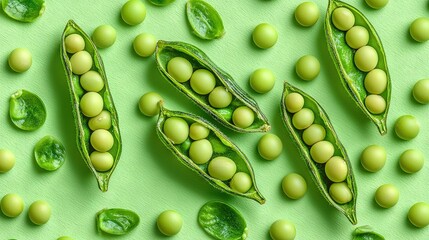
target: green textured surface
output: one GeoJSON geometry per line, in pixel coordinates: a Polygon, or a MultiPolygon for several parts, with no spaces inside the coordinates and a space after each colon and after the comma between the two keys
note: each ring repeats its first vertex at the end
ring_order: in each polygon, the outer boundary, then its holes
{"type": "Polygon", "coordinates": [[[399,167],[398,160],[401,153],[409,148],[427,149],[429,133],[427,113],[428,107],[415,102],[411,94],[412,86],[417,80],[429,77],[428,62],[429,43],[415,43],[408,34],[408,27],[415,18],[429,15],[428,1],[392,1],[382,10],[372,10],[361,0],[348,1],[366,14],[377,30],[384,45],[392,80],[392,102],[388,120],[388,135],[381,137],[374,126],[355,105],[342,86],[327,49],[323,28],[323,19],[328,1],[316,1],[321,11],[321,18],[312,28],[302,28],[295,21],[293,11],[301,1],[270,0],[224,1],[209,1],[223,18],[226,32],[223,38],[211,41],[200,40],[191,33],[185,17],[185,1],[177,1],[165,7],[156,7],[146,1],[147,17],[141,25],[127,26],[120,18],[120,8],[125,1],[77,0],[73,1],[47,1],[44,16],[30,24],[16,22],[0,12],[0,147],[12,150],[16,156],[16,165],[10,172],[0,175],[0,198],[11,191],[23,196],[26,206],[22,215],[12,220],[0,214],[0,239],[54,239],[66,235],[79,239],[114,239],[96,232],[95,213],[104,208],[126,208],[137,212],[141,219],[140,225],[124,239],[165,239],[156,228],[156,217],[164,210],[173,209],[183,214],[184,224],[181,233],[168,239],[210,239],[197,224],[197,214],[200,207],[209,200],[222,200],[236,207],[246,219],[249,229],[249,240],[269,239],[269,227],[276,219],[287,219],[296,223],[297,239],[351,239],[354,228],[342,214],[327,204],[312,182],[305,165],[281,121],[279,105],[283,82],[287,80],[315,97],[328,113],[336,131],[347,150],[355,172],[359,194],[357,202],[358,225],[370,225],[387,239],[427,239],[429,228],[416,229],[408,221],[406,215],[410,206],[419,201],[429,202],[429,164],[414,175],[404,174],[399,167]],[[153,57],[145,59],[138,57],[132,49],[132,39],[142,32],[150,32],[160,39],[185,41],[200,47],[220,66],[234,77],[238,83],[256,99],[272,124],[271,132],[279,135],[284,143],[284,151],[278,159],[268,162],[257,155],[256,145],[262,134],[238,134],[222,128],[248,156],[254,167],[258,186],[267,201],[263,206],[251,200],[227,195],[218,191],[177,161],[158,139],[155,130],[156,119],[142,116],[138,109],[138,100],[145,92],[156,91],[163,96],[169,109],[194,112],[202,116],[209,117],[169,84],[158,72],[153,57]],[[118,39],[111,48],[100,50],[110,87],[118,111],[124,151],[112,177],[108,193],[99,192],[95,179],[77,151],[74,126],[66,81],[59,54],[61,34],[69,19],[74,19],[89,35],[99,25],[110,24],[117,29],[118,39]],[[48,116],[44,126],[34,132],[24,132],[14,127],[8,116],[9,95],[23,88],[38,94],[46,104],[48,116]],[[57,172],[47,172],[39,169],[32,156],[33,147],[39,139],[49,133],[63,142],[67,151],[66,162],[57,172]],[[380,144],[387,148],[388,159],[384,168],[378,173],[368,173],[359,165],[360,152],[369,144],[380,144]],[[288,200],[281,191],[281,179],[290,172],[299,172],[308,181],[309,191],[301,200],[288,200]],[[263,51],[254,46],[251,39],[253,27],[262,22],[272,23],[279,31],[279,40],[273,48],[263,51]],[[266,95],[253,93],[248,82],[251,72],[260,67],[269,67],[277,77],[275,88],[266,95]],[[414,114],[421,123],[421,131],[418,137],[408,142],[398,139],[393,132],[394,121],[403,114],[414,114]],[[315,55],[321,61],[321,74],[312,82],[302,82],[295,74],[294,65],[298,58],[307,54],[315,55]],[[7,65],[8,54],[16,47],[27,47],[33,53],[33,65],[27,72],[20,74],[12,72],[7,65]],[[399,203],[391,209],[380,209],[373,199],[376,188],[385,183],[394,183],[400,191],[399,203]],[[32,225],[27,216],[28,206],[37,199],[45,199],[52,207],[52,218],[43,226],[32,225]]]}

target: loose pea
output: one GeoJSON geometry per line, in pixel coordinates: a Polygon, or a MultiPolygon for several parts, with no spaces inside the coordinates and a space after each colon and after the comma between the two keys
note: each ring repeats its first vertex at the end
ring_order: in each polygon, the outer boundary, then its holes
{"type": "Polygon", "coordinates": [[[213,159],[209,162],[208,169],[209,175],[213,177],[214,178],[224,181],[228,180],[232,178],[236,172],[236,165],[234,161],[227,157],[220,156],[213,159]]]}
{"type": "Polygon", "coordinates": [[[181,57],[173,57],[167,64],[167,71],[173,78],[179,82],[183,83],[187,81],[191,78],[193,72],[193,68],[191,63],[186,59],[181,57]]]}
{"type": "Polygon", "coordinates": [[[420,150],[414,149],[408,149],[401,154],[399,161],[400,166],[403,171],[407,173],[415,173],[421,170],[424,164],[424,155],[420,150]]]}
{"type": "Polygon", "coordinates": [[[95,151],[90,154],[90,158],[92,166],[99,172],[105,172],[111,169],[113,165],[114,161],[113,156],[108,152],[101,152],[95,151]]]}
{"type": "Polygon", "coordinates": [[[312,125],[303,131],[302,138],[305,143],[310,146],[311,146],[320,141],[324,140],[326,135],[326,131],[324,127],[318,124],[312,124],[312,125]]]}
{"type": "Polygon", "coordinates": [[[374,69],[367,73],[366,77],[365,75],[364,84],[365,88],[369,93],[374,94],[380,94],[382,93],[386,90],[387,86],[387,77],[386,72],[380,69],[374,69]]]}
{"type": "Polygon", "coordinates": [[[110,128],[112,124],[111,115],[109,111],[103,110],[100,114],[92,118],[88,121],[88,125],[91,130],[94,131],[98,129],[106,129],[106,130],[110,129],[110,128]]]}
{"type": "Polygon", "coordinates": [[[232,119],[234,124],[239,127],[242,128],[246,128],[252,125],[254,121],[255,115],[254,117],[254,113],[249,107],[245,106],[240,106],[233,111],[232,119]]]}
{"type": "Polygon", "coordinates": [[[267,160],[273,160],[277,158],[281,153],[283,148],[283,145],[281,139],[276,135],[275,134],[267,133],[261,137],[257,145],[258,151],[261,157],[267,160]]]}
{"type": "Polygon", "coordinates": [[[354,62],[357,68],[362,71],[364,72],[368,72],[372,70],[377,66],[378,62],[378,55],[376,50],[372,47],[367,45],[360,48],[355,52],[354,58],[354,62]]]}
{"type": "Polygon", "coordinates": [[[365,0],[368,5],[372,8],[377,9],[384,8],[382,7],[386,6],[389,1],[390,0],[365,0]]]}
{"type": "Polygon", "coordinates": [[[296,64],[296,72],[299,77],[304,80],[309,81],[314,79],[319,75],[320,71],[320,64],[319,60],[315,57],[311,55],[305,55],[298,60],[296,64]]]}
{"type": "Polygon", "coordinates": [[[298,93],[294,92],[286,95],[285,99],[285,103],[287,111],[293,113],[295,113],[299,111],[303,108],[304,104],[304,99],[302,95],[298,93]]]}
{"type": "Polygon", "coordinates": [[[325,172],[327,177],[333,182],[340,182],[345,181],[348,174],[348,170],[347,165],[344,159],[338,156],[334,156],[327,161],[325,165],[325,172]]]}
{"type": "Polygon", "coordinates": [[[332,21],[335,27],[340,30],[342,31],[346,31],[353,27],[355,23],[355,18],[353,13],[348,9],[343,7],[339,7],[334,10],[332,14],[332,21]]]}
{"type": "Polygon", "coordinates": [[[242,172],[238,172],[236,173],[235,173],[231,180],[230,185],[230,186],[232,189],[241,193],[246,193],[252,186],[252,180],[248,173],[242,172]]]}
{"type": "Polygon", "coordinates": [[[107,48],[113,45],[116,40],[116,29],[111,26],[112,25],[105,25],[101,25],[96,28],[92,34],[92,39],[95,45],[99,48],[107,48]]]}
{"type": "Polygon", "coordinates": [[[141,113],[149,117],[154,116],[158,114],[160,110],[159,106],[159,102],[163,100],[163,99],[158,93],[154,92],[146,92],[139,100],[139,109],[141,113]]]}
{"type": "Polygon", "coordinates": [[[410,34],[413,39],[419,42],[424,42],[428,40],[429,40],[429,18],[425,17],[422,17],[415,19],[412,23],[410,27],[410,34]]]}
{"type": "Polygon", "coordinates": [[[121,11],[121,16],[125,23],[129,24],[130,25],[135,25],[139,24],[143,22],[146,16],[146,8],[144,4],[141,0],[129,0],[122,6],[121,11]]]}
{"type": "Polygon", "coordinates": [[[383,207],[384,208],[390,208],[394,206],[398,202],[399,198],[399,192],[397,188],[394,185],[390,184],[384,184],[377,189],[375,195],[375,200],[379,206],[383,207]]]}
{"type": "Polygon", "coordinates": [[[334,147],[332,143],[328,141],[320,141],[316,143],[310,148],[310,154],[313,160],[318,163],[325,163],[333,156],[334,152],[334,147]]]}
{"type": "Polygon", "coordinates": [[[159,215],[157,219],[157,224],[159,231],[163,234],[167,236],[171,236],[175,235],[180,232],[181,229],[183,224],[183,220],[181,215],[177,212],[173,210],[166,210],[159,215]]]}
{"type": "Polygon", "coordinates": [[[191,124],[189,131],[189,135],[191,139],[196,140],[200,140],[208,137],[210,130],[206,127],[197,122],[195,122],[191,124]]]}
{"type": "Polygon", "coordinates": [[[194,72],[193,73],[190,79],[190,84],[192,89],[197,93],[201,95],[206,95],[210,93],[214,88],[216,84],[216,80],[214,75],[209,71],[205,69],[199,69],[194,72]]]}
{"type": "Polygon", "coordinates": [[[184,119],[176,117],[170,117],[164,122],[163,131],[166,136],[175,144],[180,144],[184,142],[188,137],[189,133],[189,128],[188,124],[184,119]]]}
{"type": "Polygon", "coordinates": [[[398,137],[404,140],[410,140],[414,138],[418,135],[420,129],[420,125],[418,121],[414,116],[410,115],[403,115],[396,120],[395,125],[395,131],[398,137]]]}
{"type": "Polygon", "coordinates": [[[377,145],[371,145],[367,147],[362,151],[361,158],[360,158],[362,166],[368,171],[372,172],[376,172],[382,169],[385,164],[387,158],[387,154],[385,148],[381,146],[377,145]]]}
{"type": "Polygon", "coordinates": [[[213,89],[213,90],[209,95],[209,103],[212,107],[217,108],[224,108],[228,106],[232,101],[232,95],[225,87],[221,86],[218,86],[213,89]]]}
{"type": "Polygon", "coordinates": [[[84,89],[89,92],[98,92],[102,90],[104,86],[104,81],[100,74],[98,72],[90,70],[90,71],[87,72],[80,76],[80,84],[82,87],[84,89]]]}
{"type": "Polygon", "coordinates": [[[369,111],[374,114],[380,114],[384,112],[386,108],[386,102],[384,98],[382,96],[374,94],[370,94],[372,95],[368,95],[365,99],[365,105],[368,110],[369,111]]]}
{"type": "Polygon", "coordinates": [[[300,4],[299,4],[297,8],[295,10],[295,18],[297,22],[301,25],[305,27],[309,27],[314,25],[318,20],[320,16],[320,12],[318,6],[313,2],[304,2],[300,4]]]}
{"type": "Polygon", "coordinates": [[[265,49],[269,48],[275,45],[278,39],[278,35],[277,31],[275,27],[267,23],[262,23],[258,25],[257,25],[253,31],[252,36],[254,42],[256,46],[260,48],[265,49]]]}
{"type": "Polygon", "coordinates": [[[313,111],[307,108],[303,108],[300,110],[292,116],[292,123],[296,129],[301,130],[305,129],[312,125],[314,121],[314,115],[313,111]]]}
{"type": "Polygon", "coordinates": [[[0,173],[4,173],[7,172],[13,168],[15,164],[15,155],[10,150],[4,149],[0,149],[0,173]]]}
{"type": "Polygon", "coordinates": [[[30,219],[34,224],[38,225],[42,225],[48,222],[50,218],[51,214],[51,208],[49,204],[45,201],[41,200],[39,200],[32,203],[29,208],[28,214],[30,219]]]}
{"type": "Polygon", "coordinates": [[[102,96],[98,93],[94,92],[86,92],[82,97],[80,101],[80,108],[83,114],[88,117],[94,117],[101,113],[103,109],[104,104],[102,96]]]}
{"type": "Polygon", "coordinates": [[[270,91],[274,86],[275,82],[275,76],[273,72],[269,69],[265,68],[261,68],[256,70],[251,74],[250,79],[250,85],[252,89],[258,93],[266,93],[270,91]]]}
{"type": "Polygon", "coordinates": [[[193,141],[190,146],[189,151],[189,156],[194,163],[198,164],[203,164],[207,162],[211,159],[213,152],[213,148],[210,142],[206,139],[200,139],[202,140],[193,141]]]}
{"type": "Polygon", "coordinates": [[[144,57],[148,57],[152,55],[155,52],[156,46],[157,41],[154,35],[147,33],[144,33],[137,35],[133,42],[133,47],[135,51],[139,56],[144,57]]]}
{"type": "Polygon", "coordinates": [[[92,133],[90,137],[90,142],[93,148],[98,151],[101,152],[105,152],[109,151],[112,147],[114,143],[114,140],[112,134],[108,131],[104,129],[98,129],[93,132],[92,133]]]}
{"type": "Polygon", "coordinates": [[[85,42],[82,36],[78,34],[71,34],[66,37],[64,42],[65,42],[66,51],[69,53],[73,54],[77,52],[81,51],[85,49],[85,42]]]}
{"type": "Polygon", "coordinates": [[[72,71],[74,74],[81,75],[87,72],[92,68],[93,62],[91,55],[86,51],[80,51],[76,53],[70,58],[70,60],[72,71]]]}
{"type": "Polygon", "coordinates": [[[350,202],[352,199],[352,194],[350,189],[345,182],[341,182],[341,183],[332,183],[329,189],[329,193],[333,200],[339,204],[344,204],[350,202]]]}
{"type": "Polygon", "coordinates": [[[10,54],[8,58],[8,63],[11,69],[14,71],[19,73],[27,71],[30,68],[32,64],[32,56],[30,52],[27,48],[15,48],[10,54]]]}
{"type": "Polygon", "coordinates": [[[412,91],[414,99],[418,102],[422,104],[428,104],[429,102],[429,79],[424,79],[417,81],[414,86],[412,91]]]}
{"type": "Polygon", "coordinates": [[[369,34],[368,30],[364,27],[360,26],[354,26],[346,32],[346,41],[349,46],[354,49],[358,49],[368,44],[369,40],[369,34]]]}
{"type": "Polygon", "coordinates": [[[307,184],[304,178],[300,175],[296,173],[290,173],[283,178],[282,183],[282,189],[286,196],[292,199],[299,199],[304,196],[307,190],[307,184]]]}
{"type": "Polygon", "coordinates": [[[419,228],[426,227],[429,223],[429,204],[424,202],[419,202],[415,204],[409,209],[408,216],[409,221],[415,226],[419,228]]]}
{"type": "Polygon", "coordinates": [[[5,216],[10,217],[15,217],[19,216],[22,212],[24,208],[24,202],[22,198],[18,195],[13,193],[9,193],[11,194],[6,194],[1,200],[0,204],[1,210],[5,216]]]}
{"type": "Polygon", "coordinates": [[[293,223],[287,220],[277,220],[271,225],[270,230],[270,235],[272,239],[273,240],[294,240],[296,235],[296,229],[293,223]]]}

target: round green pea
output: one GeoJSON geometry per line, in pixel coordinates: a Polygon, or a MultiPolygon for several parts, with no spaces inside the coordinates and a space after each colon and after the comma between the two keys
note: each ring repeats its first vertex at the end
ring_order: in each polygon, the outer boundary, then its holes
{"type": "Polygon", "coordinates": [[[208,99],[211,106],[215,108],[224,108],[228,106],[229,106],[232,101],[232,95],[225,87],[221,86],[216,86],[209,95],[208,99]]]}
{"type": "Polygon", "coordinates": [[[167,236],[171,236],[175,235],[180,232],[181,229],[183,224],[183,220],[181,215],[176,211],[172,210],[166,210],[159,215],[157,219],[157,226],[160,232],[165,235],[167,236]]]}
{"type": "Polygon", "coordinates": [[[9,171],[14,167],[16,159],[15,160],[15,155],[10,150],[4,149],[0,149],[0,173],[4,173],[9,171]]]}
{"type": "Polygon", "coordinates": [[[424,202],[418,202],[411,207],[408,212],[408,218],[411,223],[416,227],[421,228],[425,227],[429,225],[429,204],[424,202]]]}
{"type": "Polygon", "coordinates": [[[180,57],[173,57],[167,64],[167,73],[177,81],[181,83],[188,81],[191,77],[193,73],[193,69],[192,65],[187,59],[180,57]]]}
{"type": "Polygon", "coordinates": [[[342,183],[333,183],[329,188],[329,193],[333,200],[339,204],[344,204],[350,202],[352,199],[353,198],[352,193],[350,189],[345,182],[340,182],[342,183]]]}
{"type": "Polygon", "coordinates": [[[102,90],[104,86],[104,81],[100,74],[98,72],[91,70],[87,72],[80,76],[80,84],[82,87],[84,89],[89,92],[98,92],[102,90]]]}
{"type": "Polygon", "coordinates": [[[190,85],[193,90],[197,93],[201,95],[206,95],[210,93],[214,88],[216,85],[216,79],[214,75],[209,71],[205,69],[199,69],[195,71],[194,71],[190,79],[190,85]]]}
{"type": "Polygon", "coordinates": [[[386,102],[384,98],[382,96],[374,94],[370,94],[372,95],[368,95],[365,99],[365,105],[369,112],[370,112],[373,114],[382,114],[384,111],[385,113],[386,106],[386,102]]]}
{"type": "Polygon", "coordinates": [[[49,204],[45,201],[41,200],[40,200],[33,202],[30,206],[28,212],[29,217],[32,222],[37,225],[42,225],[48,222],[50,218],[51,214],[51,208],[49,204]]]}
{"type": "Polygon", "coordinates": [[[110,150],[113,146],[114,142],[114,138],[110,132],[104,129],[98,129],[93,132],[92,133],[90,137],[90,142],[93,148],[98,151],[101,152],[106,152],[110,150]]]}
{"type": "Polygon", "coordinates": [[[114,160],[112,155],[108,152],[101,152],[95,151],[90,154],[90,160],[92,165],[95,169],[96,171],[101,172],[105,172],[111,169],[114,163],[114,160]]]}
{"type": "Polygon", "coordinates": [[[368,30],[364,27],[360,26],[353,26],[353,27],[349,29],[346,33],[346,42],[350,47],[354,49],[358,49],[368,44],[369,40],[369,34],[368,30]]]}
{"type": "Polygon", "coordinates": [[[328,160],[325,165],[325,173],[328,178],[333,182],[340,182],[345,181],[348,174],[348,169],[346,161],[342,158],[338,156],[334,156],[328,160]]]}
{"type": "Polygon", "coordinates": [[[139,100],[139,104],[138,104],[140,112],[146,116],[150,116],[149,117],[153,116],[158,115],[160,110],[159,103],[159,102],[163,100],[163,99],[158,93],[154,92],[146,92],[139,100]]]}
{"type": "Polygon", "coordinates": [[[307,108],[302,108],[302,109],[295,113],[292,117],[292,123],[295,128],[299,130],[302,130],[307,128],[313,124],[314,120],[314,115],[313,111],[307,108]]]}
{"type": "Polygon", "coordinates": [[[253,111],[253,110],[246,106],[241,106],[237,108],[233,111],[232,119],[235,126],[242,128],[246,128],[252,125],[254,121],[255,115],[253,111]]]}
{"type": "Polygon", "coordinates": [[[154,35],[147,33],[142,33],[138,35],[137,35],[133,42],[133,47],[135,51],[139,56],[144,57],[148,57],[152,55],[155,51],[157,42],[157,40],[154,35]]]}
{"type": "Polygon", "coordinates": [[[364,72],[368,72],[372,70],[377,66],[378,62],[378,55],[376,50],[372,47],[367,45],[360,48],[355,52],[354,58],[354,62],[357,68],[362,71],[364,72]]]}
{"type": "Polygon", "coordinates": [[[81,75],[87,72],[92,68],[93,62],[91,55],[86,51],[83,50],[73,54],[70,60],[72,71],[74,74],[81,75]]]}
{"type": "Polygon", "coordinates": [[[424,42],[428,40],[429,40],[429,18],[425,17],[421,17],[416,19],[411,23],[410,30],[410,34],[412,38],[418,42],[424,42]]]}
{"type": "Polygon", "coordinates": [[[387,86],[387,77],[386,72],[380,69],[374,69],[367,73],[366,77],[365,75],[364,84],[365,88],[369,93],[374,94],[380,94],[382,93],[386,90],[387,86]]]}
{"type": "Polygon", "coordinates": [[[206,139],[200,139],[202,140],[197,140],[192,142],[189,149],[189,156],[194,163],[199,164],[204,164],[210,160],[212,156],[213,152],[213,148],[210,142],[206,139]]]}
{"type": "Polygon", "coordinates": [[[387,158],[387,154],[385,149],[383,146],[375,145],[370,145],[363,150],[360,158],[362,166],[368,171],[371,172],[376,172],[380,170],[384,167],[387,158]]]}
{"type": "Polygon", "coordinates": [[[100,114],[103,109],[104,105],[103,99],[101,95],[99,93],[93,92],[86,92],[82,97],[80,101],[80,107],[81,111],[85,116],[90,117],[94,117],[100,114]]]}
{"type": "Polygon", "coordinates": [[[291,113],[295,113],[299,111],[303,108],[304,104],[304,99],[302,95],[298,93],[294,92],[286,95],[284,100],[287,111],[291,113]]]}
{"type": "Polygon", "coordinates": [[[286,196],[292,199],[298,199],[302,198],[305,194],[307,190],[307,184],[304,178],[300,175],[296,173],[290,173],[283,178],[282,183],[282,189],[286,196]]]}
{"type": "Polygon", "coordinates": [[[189,134],[189,128],[188,124],[184,119],[177,117],[171,117],[164,121],[163,131],[166,136],[174,143],[172,144],[180,144],[182,143],[188,138],[189,134]]]}
{"type": "Polygon", "coordinates": [[[424,79],[417,81],[414,86],[412,92],[414,99],[418,102],[422,104],[428,104],[429,102],[429,79],[424,79]]]}
{"type": "Polygon", "coordinates": [[[307,27],[313,26],[318,20],[320,16],[320,12],[318,6],[313,2],[304,2],[300,4],[299,4],[295,10],[295,18],[298,23],[302,26],[307,27]]]}
{"type": "Polygon", "coordinates": [[[410,140],[414,138],[418,135],[420,128],[420,124],[416,118],[414,116],[410,115],[403,115],[396,120],[395,125],[395,132],[398,137],[404,140],[410,140]]]}
{"type": "Polygon", "coordinates": [[[304,80],[309,81],[314,79],[319,75],[320,71],[320,64],[319,60],[315,57],[311,55],[305,55],[298,60],[296,64],[296,72],[299,77],[304,80]]]}
{"type": "Polygon", "coordinates": [[[332,22],[336,28],[342,31],[347,31],[355,25],[355,17],[353,13],[348,9],[344,7],[338,7],[333,11],[332,16],[332,22]]]}
{"type": "Polygon", "coordinates": [[[253,41],[258,48],[265,49],[270,48],[275,45],[278,39],[278,33],[275,27],[267,23],[262,23],[258,25],[257,25],[253,31],[252,35],[253,41]]]}
{"type": "Polygon", "coordinates": [[[77,52],[81,51],[85,49],[85,42],[82,36],[78,34],[71,34],[67,36],[64,41],[65,47],[67,52],[73,54],[77,52]]]}
{"type": "Polygon", "coordinates": [[[389,0],[365,0],[369,7],[370,6],[372,8],[376,9],[380,9],[387,5],[387,2],[388,4],[389,0]]]}
{"type": "Polygon", "coordinates": [[[139,24],[143,22],[146,16],[146,8],[144,4],[141,0],[129,0],[122,6],[121,11],[121,16],[124,22],[128,24],[129,25],[135,25],[139,24]]]}
{"type": "Polygon", "coordinates": [[[266,93],[270,91],[274,87],[275,81],[275,76],[273,72],[269,69],[265,68],[261,68],[256,70],[251,74],[249,83],[250,83],[251,88],[258,93],[266,93]]]}
{"type": "Polygon", "coordinates": [[[316,143],[310,148],[310,154],[313,160],[318,163],[326,163],[333,155],[335,150],[333,145],[331,142],[327,141],[320,141],[316,143]]]}
{"type": "Polygon", "coordinates": [[[408,149],[402,153],[399,160],[399,164],[402,170],[407,173],[415,173],[421,170],[424,164],[424,155],[420,150],[414,149],[408,149]]]}
{"type": "Polygon", "coordinates": [[[399,199],[399,190],[392,184],[384,184],[377,189],[375,195],[375,200],[378,205],[384,208],[390,208],[397,204],[397,203],[399,199]]]}
{"type": "Polygon", "coordinates": [[[303,141],[309,146],[311,146],[320,141],[324,140],[326,135],[326,131],[324,127],[318,124],[313,124],[303,131],[302,136],[303,141]]]}
{"type": "Polygon", "coordinates": [[[75,240],[73,238],[66,236],[62,236],[57,239],[58,240],[75,240]]]}
{"type": "Polygon", "coordinates": [[[112,25],[101,25],[96,28],[92,34],[92,39],[95,45],[99,48],[107,48],[111,46],[115,43],[117,35],[116,30],[116,29],[111,26],[112,25]]]}
{"type": "Polygon", "coordinates": [[[31,66],[32,64],[32,56],[30,51],[26,48],[15,48],[10,54],[8,58],[8,63],[11,69],[14,71],[19,73],[27,71],[31,66]]]}
{"type": "Polygon", "coordinates": [[[191,139],[195,140],[199,140],[207,138],[210,132],[210,130],[206,127],[197,122],[195,122],[191,124],[189,131],[189,135],[191,139]]]}
{"type": "Polygon", "coordinates": [[[19,216],[22,212],[24,208],[24,201],[18,194],[10,193],[4,196],[1,200],[0,204],[1,210],[5,216],[13,218],[19,216]]]}
{"type": "Polygon", "coordinates": [[[249,174],[248,174],[244,172],[239,172],[235,173],[230,182],[230,187],[234,190],[241,193],[246,193],[252,186],[252,180],[249,174]]]}
{"type": "Polygon", "coordinates": [[[257,145],[258,151],[261,157],[267,160],[273,160],[277,158],[281,153],[282,152],[283,146],[281,139],[276,135],[275,134],[267,133],[261,137],[257,145]]]}
{"type": "Polygon", "coordinates": [[[208,165],[208,171],[210,176],[216,179],[218,179],[222,181],[226,181],[232,178],[236,172],[236,165],[234,161],[227,157],[222,156],[218,156],[211,160],[208,165]]]}
{"type": "Polygon", "coordinates": [[[112,125],[111,116],[110,112],[103,110],[100,114],[92,118],[88,121],[88,125],[91,130],[94,131],[98,129],[106,129],[106,130],[110,129],[111,125],[112,125]]]}
{"type": "Polygon", "coordinates": [[[287,220],[277,220],[271,225],[270,230],[270,235],[272,240],[294,240],[296,235],[296,230],[295,225],[291,222],[287,220]]]}

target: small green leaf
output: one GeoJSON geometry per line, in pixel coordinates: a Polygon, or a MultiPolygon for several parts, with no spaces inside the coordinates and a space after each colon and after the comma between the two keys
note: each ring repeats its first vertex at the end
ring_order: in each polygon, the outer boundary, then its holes
{"type": "Polygon", "coordinates": [[[128,233],[134,229],[138,225],[140,220],[138,215],[132,211],[125,209],[114,208],[110,209],[104,209],[98,212],[96,217],[97,225],[98,230],[105,233],[113,235],[123,235],[128,233]]]}
{"type": "Polygon", "coordinates": [[[355,229],[353,233],[353,240],[384,240],[385,238],[379,234],[373,231],[373,230],[370,226],[366,225],[364,226],[362,226],[355,229]]]}
{"type": "Polygon", "coordinates": [[[44,123],[46,119],[46,111],[45,106],[42,100],[35,94],[25,90],[19,90],[11,96],[10,101],[9,111],[10,117],[13,123],[19,128],[26,131],[32,131],[37,129],[41,127],[44,123]]]}
{"type": "Polygon", "coordinates": [[[53,171],[58,169],[64,164],[65,160],[65,148],[63,144],[58,140],[52,136],[48,135],[39,140],[36,145],[34,149],[34,153],[37,164],[42,168],[49,171],[53,171]]]}
{"type": "Polygon", "coordinates": [[[45,10],[45,0],[2,0],[2,6],[3,10],[9,17],[18,21],[25,22],[32,22],[42,15],[45,10]]]}
{"type": "Polygon", "coordinates": [[[188,21],[192,29],[194,34],[200,38],[209,40],[222,37],[225,32],[222,20],[219,14],[211,5],[206,2],[202,0],[189,0],[186,5],[186,10],[188,21]]]}

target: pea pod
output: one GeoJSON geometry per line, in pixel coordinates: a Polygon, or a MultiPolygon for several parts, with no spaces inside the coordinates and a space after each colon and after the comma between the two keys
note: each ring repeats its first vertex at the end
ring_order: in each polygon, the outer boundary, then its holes
{"type": "Polygon", "coordinates": [[[62,45],[60,49],[61,58],[67,77],[67,82],[70,94],[73,114],[75,122],[77,141],[77,145],[83,159],[97,179],[98,185],[101,191],[107,191],[110,178],[119,160],[121,152],[121,139],[118,122],[118,117],[108,85],[103,63],[96,47],[89,36],[73,21],[71,19],[66,26],[62,36],[62,45]],[[104,87],[99,92],[103,99],[104,108],[103,109],[109,112],[111,117],[111,127],[106,131],[110,132],[113,137],[113,145],[109,152],[113,157],[113,165],[109,170],[102,172],[95,169],[91,162],[90,153],[94,151],[90,141],[91,130],[88,125],[91,118],[85,116],[82,112],[79,104],[82,97],[85,93],[85,91],[80,84],[79,75],[74,74],[72,71],[72,66],[70,60],[70,54],[67,53],[65,43],[65,38],[69,35],[75,33],[81,35],[85,42],[85,50],[92,56],[93,62],[92,70],[97,71],[100,75],[104,83],[104,87]]]}
{"type": "Polygon", "coordinates": [[[373,231],[373,230],[370,226],[364,225],[366,226],[362,226],[355,229],[353,233],[353,240],[384,240],[385,238],[379,234],[373,231]]]}
{"type": "Polygon", "coordinates": [[[161,102],[160,107],[160,112],[156,127],[157,133],[162,142],[179,160],[183,164],[198,174],[210,183],[214,187],[224,192],[243,197],[252,199],[262,204],[266,201],[257,188],[253,169],[247,158],[241,150],[225,135],[214,126],[204,119],[195,115],[187,113],[175,111],[171,111],[163,107],[161,102]],[[208,170],[209,161],[203,164],[196,164],[188,155],[192,139],[189,136],[182,144],[174,144],[163,131],[163,126],[166,120],[171,117],[176,117],[181,118],[186,121],[189,125],[196,122],[209,129],[209,134],[206,139],[209,141],[213,149],[212,159],[218,156],[222,156],[230,158],[236,165],[237,172],[243,172],[249,175],[251,179],[252,185],[248,191],[244,193],[239,192],[233,189],[229,186],[230,180],[223,181],[215,178],[209,175],[208,170]]]}
{"type": "Polygon", "coordinates": [[[282,118],[292,138],[299,150],[301,156],[304,160],[316,185],[325,199],[333,206],[345,215],[351,223],[357,224],[356,209],[357,189],[349,158],[344,147],[340,141],[324,109],[311,97],[299,89],[285,82],[281,103],[282,118]],[[314,123],[322,126],[326,132],[325,141],[329,141],[334,147],[334,155],[343,158],[347,166],[347,175],[345,181],[346,185],[351,190],[352,200],[344,204],[337,203],[329,193],[329,188],[333,183],[325,173],[324,164],[316,162],[312,159],[309,146],[301,139],[303,130],[299,130],[295,128],[292,122],[292,118],[293,114],[288,111],[285,104],[285,97],[291,93],[298,93],[304,97],[304,108],[307,108],[313,111],[314,115],[314,123]]]}
{"type": "Polygon", "coordinates": [[[327,41],[329,51],[341,79],[343,85],[354,101],[363,112],[368,117],[375,123],[381,135],[386,134],[387,130],[386,121],[390,104],[391,92],[391,83],[384,49],[380,39],[376,31],[373,26],[365,16],[358,10],[349,4],[335,0],[329,0],[329,3],[325,20],[325,34],[327,41]],[[332,21],[332,15],[334,10],[339,7],[343,7],[351,11],[355,18],[355,25],[364,27],[368,30],[369,36],[368,45],[374,48],[378,55],[378,61],[376,68],[383,70],[386,74],[387,78],[387,86],[385,91],[379,95],[385,99],[386,107],[384,112],[380,114],[374,114],[369,111],[365,105],[365,99],[368,94],[364,85],[364,81],[366,74],[358,69],[354,63],[354,55],[356,50],[349,47],[346,42],[345,37],[346,32],[341,31],[336,28],[332,21]]]}
{"type": "Polygon", "coordinates": [[[177,89],[183,93],[214,118],[224,125],[238,132],[255,132],[268,131],[270,127],[268,120],[262,112],[254,99],[251,98],[245,91],[240,88],[229,74],[216,66],[202,50],[192,45],[181,42],[169,42],[160,40],[157,44],[156,53],[156,59],[158,68],[162,75],[177,89]],[[232,101],[227,107],[221,108],[215,108],[210,105],[207,95],[200,95],[194,92],[191,87],[189,82],[181,83],[174,79],[167,71],[167,63],[175,57],[182,57],[188,60],[192,65],[193,69],[206,69],[212,73],[216,79],[216,86],[224,86],[228,92],[232,94],[232,101]],[[251,109],[254,113],[255,119],[249,127],[243,128],[236,126],[232,121],[232,117],[234,110],[241,106],[245,106],[251,109]]]}
{"type": "Polygon", "coordinates": [[[186,5],[186,12],[188,21],[193,30],[193,33],[200,38],[209,40],[222,37],[225,33],[224,27],[222,19],[216,9],[206,2],[202,0],[189,0],[186,5]]]}
{"type": "Polygon", "coordinates": [[[138,215],[131,210],[116,208],[110,209],[104,209],[98,212],[96,216],[96,221],[98,230],[105,233],[113,235],[124,235],[128,233],[138,226],[140,219],[138,215]]]}

